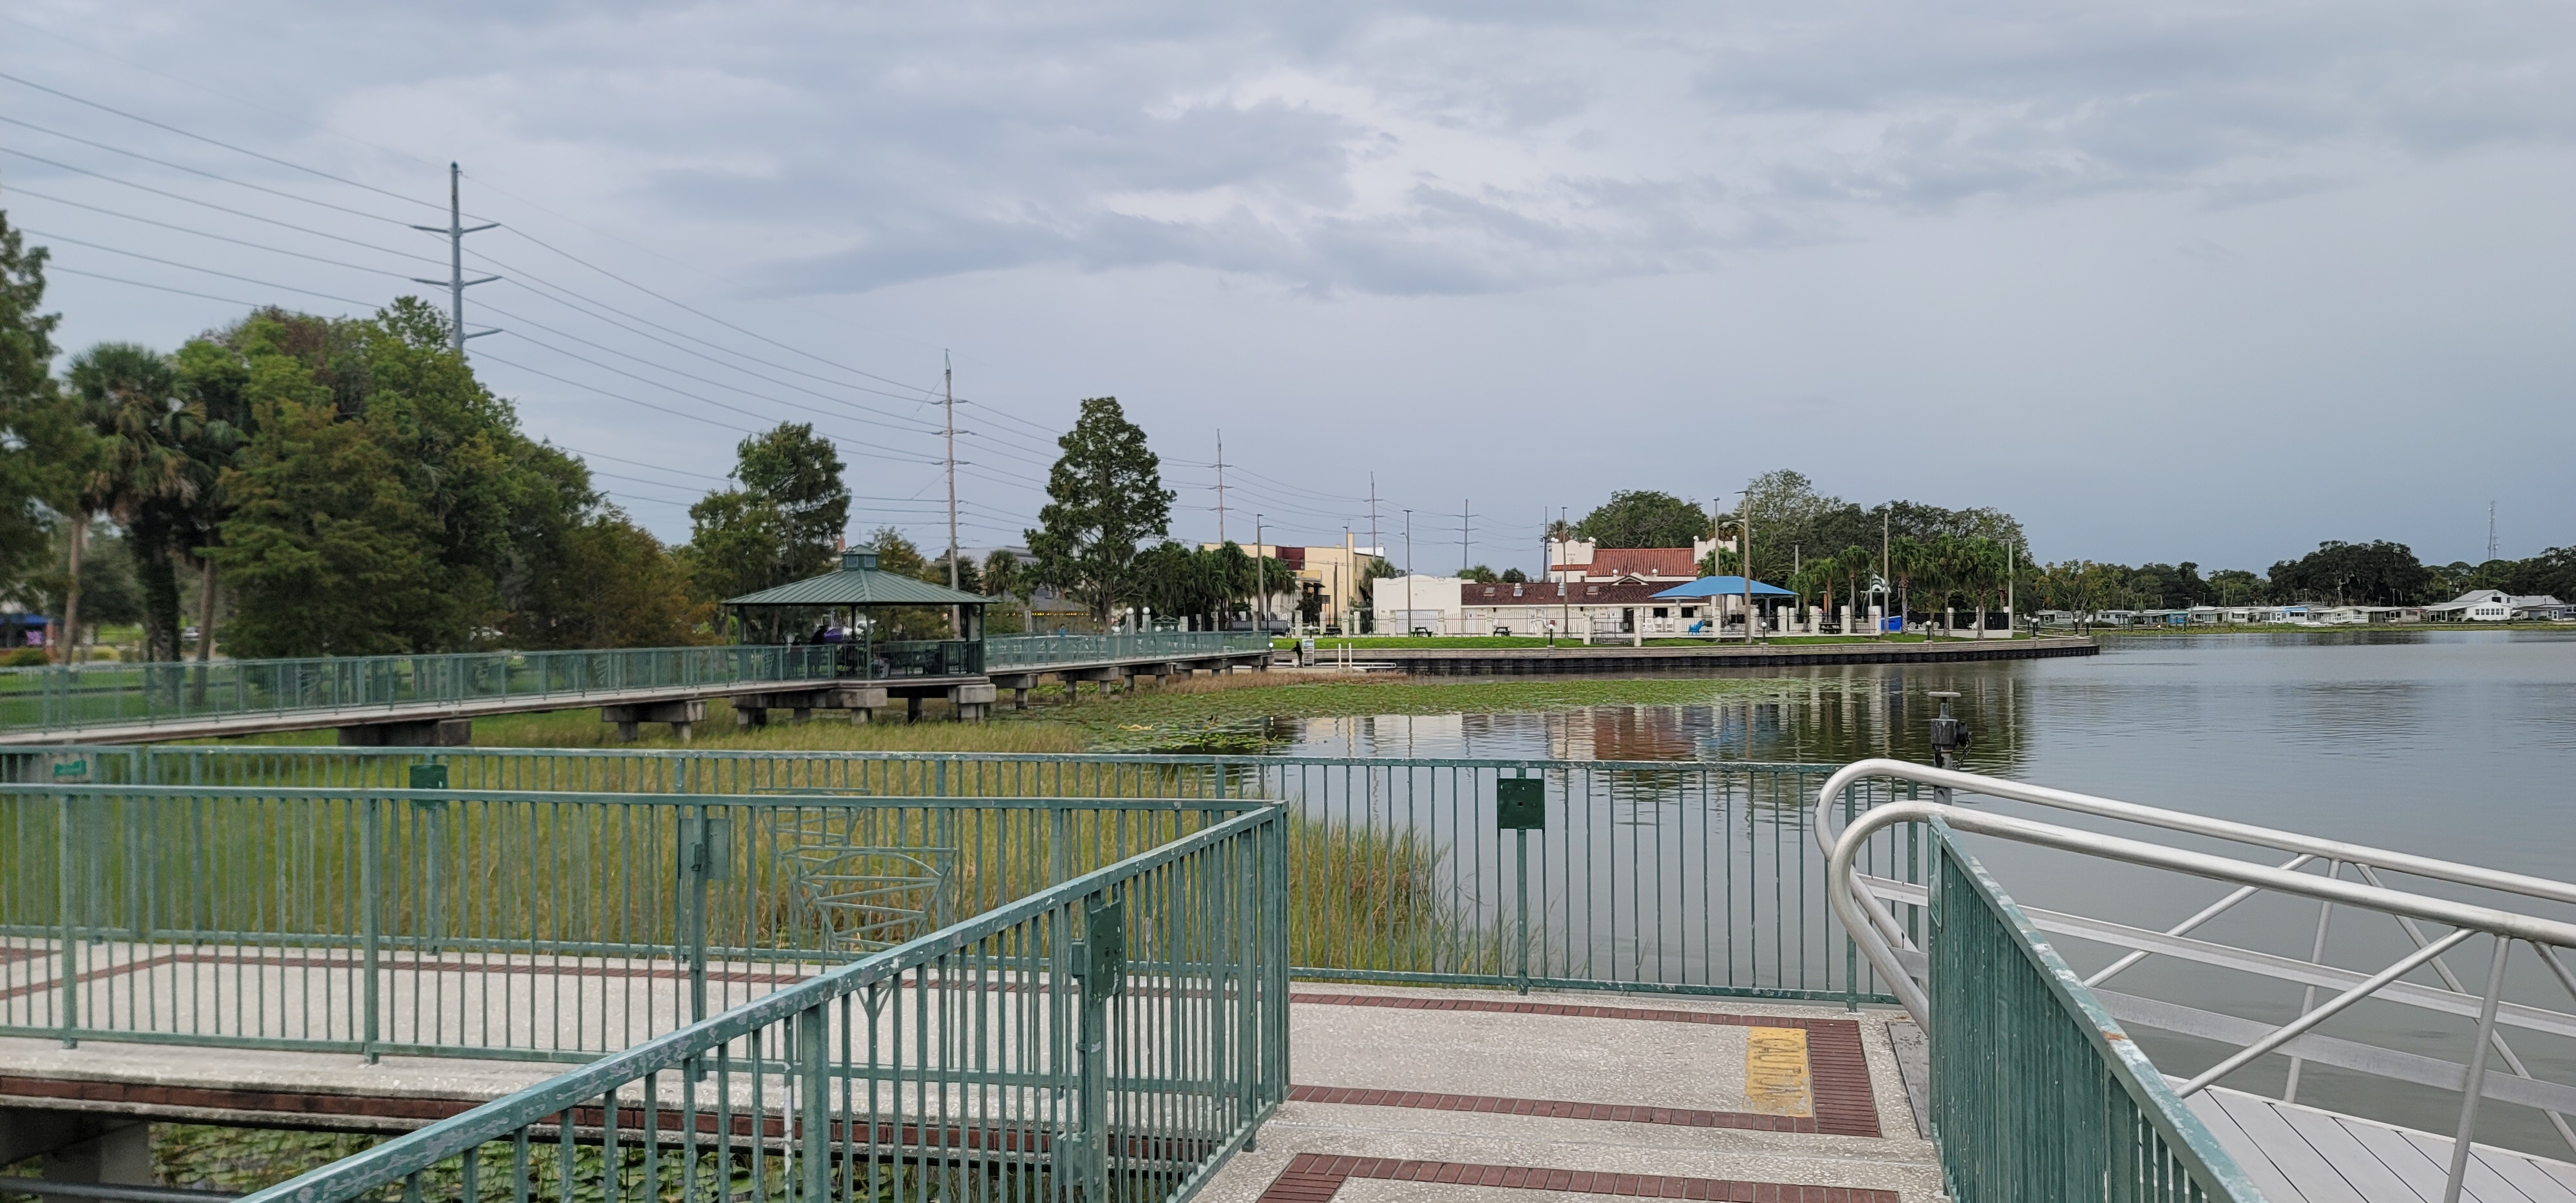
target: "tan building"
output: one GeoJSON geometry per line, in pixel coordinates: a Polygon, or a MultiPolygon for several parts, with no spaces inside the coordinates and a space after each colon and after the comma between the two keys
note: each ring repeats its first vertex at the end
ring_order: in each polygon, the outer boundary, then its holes
{"type": "MultiPolygon", "coordinates": [[[[1260,609],[1301,624],[1310,610],[1317,615],[1317,626],[1354,626],[1365,607],[1359,587],[1362,576],[1372,561],[1383,559],[1383,549],[1351,545],[1303,546],[1268,544],[1246,544],[1241,547],[1247,555],[1268,556],[1284,562],[1292,579],[1287,582],[1270,582],[1271,597],[1260,609]]],[[[1207,542],[1202,548],[1212,549],[1221,545],[1207,542]]]]}

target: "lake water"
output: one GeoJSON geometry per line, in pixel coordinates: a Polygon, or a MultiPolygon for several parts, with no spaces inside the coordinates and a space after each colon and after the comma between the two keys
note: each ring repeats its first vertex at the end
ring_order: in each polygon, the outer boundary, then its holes
{"type": "MultiPolygon", "coordinates": [[[[1778,685],[1752,695],[1714,690],[1708,704],[1596,707],[1554,712],[1303,720],[1282,750],[1319,755],[1839,762],[1872,755],[1928,762],[1929,691],[1951,690],[1977,737],[1963,767],[1978,772],[2559,879],[2576,879],[2576,632],[2449,632],[2111,637],[2098,657],[1930,666],[1848,666],[1745,672],[1778,685]]],[[[2226,891],[2218,886],[1984,841],[1978,853],[2023,902],[2159,927],[2179,920],[2226,891]]],[[[2296,988],[2152,961],[2120,980],[2123,988],[2279,1022],[2296,1014],[2296,988]]],[[[2456,1099],[2311,1067],[2300,1098],[2448,1132],[2456,1099]]],[[[2367,1002],[2325,1030],[2465,1060],[2466,1038],[2415,1009],[2367,1002]]],[[[2266,896],[2204,932],[2303,958],[2317,922],[2317,906],[2266,896]]],[[[2328,959],[2372,970],[2405,951],[2387,918],[2341,912],[2328,959]]],[[[2576,1159],[2534,1112],[2494,1105],[2481,1137],[2576,1159]]],[[[2576,1084],[2576,1050],[2517,1032],[2514,1041],[2543,1079],[2576,1084]]],[[[2218,1045],[2147,1035],[2141,1039],[2168,1071],[2189,1072],[2215,1061],[2218,1045]]],[[[2556,1009],[2576,1008],[2525,953],[2507,996],[2556,1009]]],[[[2283,1078],[2276,1058],[2229,1083],[2273,1093],[2283,1078]]],[[[2483,939],[2454,955],[2454,969],[2474,978],[2486,963],[2483,939]]],[[[2107,953],[2061,944],[2081,969],[2102,964],[2107,953]]],[[[2009,808],[2042,821],[2103,828],[2061,813],[2009,808]]],[[[2517,902],[2513,909],[2571,919],[2568,908],[2517,902]]]]}
{"type": "Polygon", "coordinates": [[[2576,877],[2576,632],[2364,632],[2346,636],[2224,635],[2107,639],[2101,656],[1932,666],[1846,666],[1741,673],[1781,682],[1780,691],[1750,696],[1714,692],[1710,704],[1594,707],[1552,712],[1299,720],[1283,750],[1314,755],[1842,762],[1870,755],[1929,762],[1930,691],[1959,691],[1954,707],[1976,732],[1963,766],[1973,771],[2551,876],[2576,877]]]}

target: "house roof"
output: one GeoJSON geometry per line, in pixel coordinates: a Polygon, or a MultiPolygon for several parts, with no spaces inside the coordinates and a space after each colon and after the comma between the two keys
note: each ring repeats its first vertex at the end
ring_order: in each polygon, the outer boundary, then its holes
{"type": "MultiPolygon", "coordinates": [[[[1687,584],[1671,587],[1654,594],[1656,598],[1675,599],[1690,599],[1717,596],[1742,596],[1746,591],[1745,579],[1740,576],[1712,576],[1698,579],[1687,584]]],[[[1751,591],[1756,597],[1785,597],[1796,596],[1792,591],[1758,581],[1752,582],[1751,591]]]]}
{"type": "Polygon", "coordinates": [[[778,606],[985,605],[992,599],[879,569],[874,551],[853,550],[843,553],[843,566],[834,572],[728,599],[723,604],[731,606],[778,606]]]}
{"type": "Polygon", "coordinates": [[[1698,573],[1698,565],[1690,547],[1672,548],[1643,548],[1595,549],[1588,564],[1562,564],[1551,567],[1550,572],[1578,572],[1597,579],[1610,579],[1627,576],[1674,581],[1690,579],[1698,573]]]}
{"type": "Polygon", "coordinates": [[[1493,583],[1465,582],[1460,587],[1461,605],[1474,607],[1507,606],[1620,605],[1647,603],[1656,599],[1656,585],[1577,581],[1563,586],[1553,582],[1493,583]]]}

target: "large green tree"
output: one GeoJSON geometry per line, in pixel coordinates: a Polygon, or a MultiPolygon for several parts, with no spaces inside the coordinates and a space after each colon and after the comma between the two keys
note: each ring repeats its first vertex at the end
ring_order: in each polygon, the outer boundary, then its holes
{"type": "Polygon", "coordinates": [[[2404,605],[2424,601],[2434,585],[2434,573],[2422,565],[2408,546],[2393,542],[2348,543],[2328,540],[2303,558],[2275,563],[2269,574],[2277,601],[2330,603],[2340,605],[2404,605]]]}
{"type": "Polygon", "coordinates": [[[773,507],[780,516],[785,541],[780,568],[784,580],[802,579],[831,570],[838,542],[848,525],[850,493],[844,481],[845,467],[831,441],[816,434],[811,424],[783,424],[739,444],[735,476],[743,487],[773,507]]]}
{"type": "Polygon", "coordinates": [[[519,432],[513,407],[484,388],[450,344],[445,318],[414,298],[402,298],[370,319],[329,320],[268,309],[182,353],[180,361],[237,385],[251,432],[221,480],[228,505],[213,552],[239,604],[226,638],[242,656],[357,654],[448,650],[492,642],[533,602],[536,581],[560,568],[562,539],[599,504],[579,463],[519,432]]]}
{"type": "Polygon", "coordinates": [[[691,600],[685,574],[671,551],[613,507],[604,507],[564,530],[549,550],[544,570],[533,575],[526,604],[512,611],[508,631],[515,646],[538,648],[666,647],[705,641],[712,633],[704,629],[711,608],[691,600]]]}
{"type": "Polygon", "coordinates": [[[1025,533],[1036,562],[1033,577],[1090,606],[1094,617],[1105,625],[1118,610],[1138,602],[1141,582],[1138,561],[1142,549],[1165,536],[1175,493],[1162,485],[1158,457],[1149,449],[1144,431],[1127,420],[1115,397],[1083,399],[1076,424],[1058,440],[1062,454],[1049,473],[1047,504],[1040,510],[1040,526],[1025,533]]]}
{"type": "Polygon", "coordinates": [[[0,589],[22,604],[41,607],[47,600],[38,594],[37,578],[50,576],[55,520],[69,506],[73,483],[84,469],[92,449],[50,372],[56,349],[51,338],[60,316],[43,312],[45,248],[25,246],[21,233],[0,210],[0,589]]]}
{"type": "Polygon", "coordinates": [[[1608,501],[1585,516],[1574,528],[1577,535],[1603,548],[1663,548],[1691,546],[1694,540],[1709,537],[1710,521],[1708,514],[1695,504],[1661,491],[1615,491],[1608,501]]]}
{"type": "Polygon", "coordinates": [[[830,441],[817,435],[810,424],[785,424],[744,440],[737,447],[737,463],[731,475],[740,487],[711,493],[690,507],[693,531],[687,554],[692,577],[703,600],[720,600],[828,572],[847,523],[850,495],[843,478],[844,465],[830,441]]]}

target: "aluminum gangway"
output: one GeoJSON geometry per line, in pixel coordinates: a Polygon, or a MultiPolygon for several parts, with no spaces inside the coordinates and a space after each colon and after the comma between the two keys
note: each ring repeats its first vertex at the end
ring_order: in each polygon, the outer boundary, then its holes
{"type": "MultiPolygon", "coordinates": [[[[1945,1147],[2027,1148],[2011,1134],[2069,1130],[2061,1071],[1998,1036],[1993,1016],[2020,1007],[1997,967],[2013,960],[2041,970],[2046,989],[2093,1023],[2086,1036],[2141,1094],[2191,1118],[2180,1134],[2192,1155],[2232,1161],[2241,1178],[2230,1189],[2281,1203],[2369,1200],[2576,1203],[2576,1135],[2566,1117],[2575,1111],[2576,994],[2576,883],[1900,761],[1870,759],[1841,768],[1820,792],[1810,832],[1828,864],[1828,897],[1837,918],[1928,1037],[1930,1123],[1945,1147]],[[2017,845],[2071,857],[2083,872],[2150,871],[2164,880],[2159,903],[2174,921],[2150,923],[2017,903],[1975,855],[2017,845]],[[2287,901],[2315,905],[2313,924],[2295,926],[2302,948],[2274,949],[2284,927],[2227,921],[2287,901]],[[2156,836],[2143,839],[2003,813],[2023,806],[2156,836]],[[2447,1135],[2392,1121],[2431,1115],[2427,1093],[2455,1098],[2447,1135]],[[1862,806],[1855,785],[1911,786],[1917,797],[1862,806]],[[1911,829],[1929,855],[1888,857],[1890,834],[1911,829]],[[1976,932],[1959,918],[1971,910],[2003,917],[2013,933],[1976,932]],[[2518,1119],[2516,1147],[2478,1142],[2501,1119],[2518,1119]],[[2156,1065],[2131,1031],[2154,1035],[2175,1069],[2156,1065]],[[1941,1069],[1973,1062],[1997,1068],[1999,1083],[1941,1069]],[[2287,859],[2250,860],[2203,849],[2232,846],[2287,859]],[[2009,1101],[1961,1092],[1969,1081],[2004,1090],[2009,1101]]],[[[1995,1156],[1944,1157],[1959,1199],[1997,1198],[1996,1184],[2026,1180],[2031,1168],[1995,1156]]]]}

